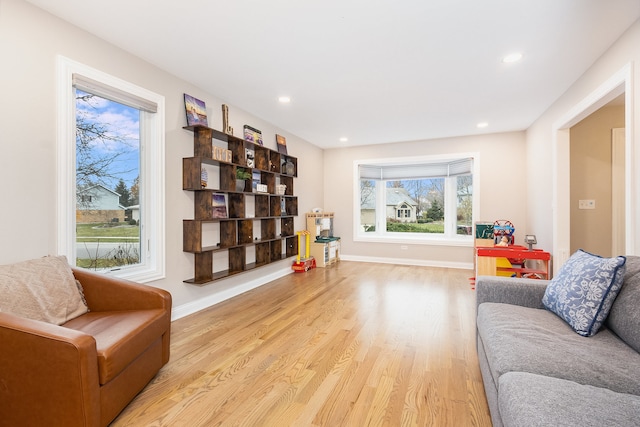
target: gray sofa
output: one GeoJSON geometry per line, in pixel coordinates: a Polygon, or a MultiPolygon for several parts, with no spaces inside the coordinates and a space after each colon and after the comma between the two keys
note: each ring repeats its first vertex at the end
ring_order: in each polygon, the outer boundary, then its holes
{"type": "Polygon", "coordinates": [[[545,309],[542,300],[548,281],[540,280],[482,276],[477,279],[477,350],[487,398],[494,426],[599,426],[640,426],[640,257],[628,256],[623,285],[603,327],[592,337],[581,337],[563,320],[552,312],[545,309]]]}

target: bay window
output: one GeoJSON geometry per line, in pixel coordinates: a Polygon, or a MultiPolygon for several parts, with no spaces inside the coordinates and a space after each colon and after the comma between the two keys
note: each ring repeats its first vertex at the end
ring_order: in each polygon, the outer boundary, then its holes
{"type": "Polygon", "coordinates": [[[474,216],[474,208],[477,204],[477,196],[474,192],[474,176],[475,170],[474,155],[465,154],[442,157],[429,157],[406,159],[380,160],[366,160],[354,162],[356,199],[355,214],[355,240],[397,241],[450,242],[464,243],[472,242],[472,227],[474,216]]]}

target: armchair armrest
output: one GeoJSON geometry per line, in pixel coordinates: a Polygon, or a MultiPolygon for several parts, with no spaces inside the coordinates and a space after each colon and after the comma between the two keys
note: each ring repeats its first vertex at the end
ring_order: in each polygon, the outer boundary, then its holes
{"type": "Polygon", "coordinates": [[[543,308],[542,299],[549,281],[543,280],[520,278],[514,278],[494,276],[478,276],[476,283],[476,309],[481,303],[488,302],[503,303],[522,306],[532,308],[543,308]]]}
{"type": "Polygon", "coordinates": [[[3,403],[0,415],[3,425],[46,425],[52,421],[41,417],[56,415],[56,422],[62,425],[98,425],[100,410],[96,345],[94,338],[84,333],[47,323],[23,318],[6,313],[0,313],[0,363],[0,399],[3,403]]]}
{"type": "Polygon", "coordinates": [[[170,316],[172,299],[170,293],[164,290],[115,277],[96,273],[84,269],[72,268],[75,278],[81,282],[88,306],[91,311],[106,311],[152,309],[166,309],[170,316]]]}

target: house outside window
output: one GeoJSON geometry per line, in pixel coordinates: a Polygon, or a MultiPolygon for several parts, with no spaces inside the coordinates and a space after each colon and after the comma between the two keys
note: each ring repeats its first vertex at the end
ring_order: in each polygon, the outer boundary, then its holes
{"type": "Polygon", "coordinates": [[[473,191],[475,167],[474,159],[478,155],[465,154],[445,157],[427,157],[416,159],[366,160],[353,162],[356,179],[355,190],[360,195],[356,199],[354,223],[354,240],[359,241],[405,241],[410,242],[466,244],[472,243],[471,231],[478,198],[473,191]]]}
{"type": "Polygon", "coordinates": [[[73,265],[142,282],[164,278],[164,97],[63,57],[58,57],[59,91],[58,162],[58,250],[73,265]]]}

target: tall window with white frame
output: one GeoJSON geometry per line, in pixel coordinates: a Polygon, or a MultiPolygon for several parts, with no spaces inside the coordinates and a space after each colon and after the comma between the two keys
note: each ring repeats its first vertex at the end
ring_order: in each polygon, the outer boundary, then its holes
{"type": "Polygon", "coordinates": [[[356,164],[360,204],[358,209],[356,238],[399,239],[408,239],[469,240],[472,228],[474,199],[473,188],[473,157],[464,156],[448,158],[426,159],[420,161],[412,160],[385,162],[363,161],[356,164]]]}
{"type": "Polygon", "coordinates": [[[149,281],[164,277],[164,97],[93,69],[61,57],[59,61],[60,89],[60,106],[58,146],[59,216],[58,239],[59,253],[66,255],[72,265],[115,275],[138,281],[149,281]]]}
{"type": "Polygon", "coordinates": [[[140,110],[75,87],[76,111],[76,261],[76,266],[100,270],[110,269],[139,264],[143,250],[140,244],[140,211],[145,208],[140,203],[139,195],[140,185],[140,110]]]}

